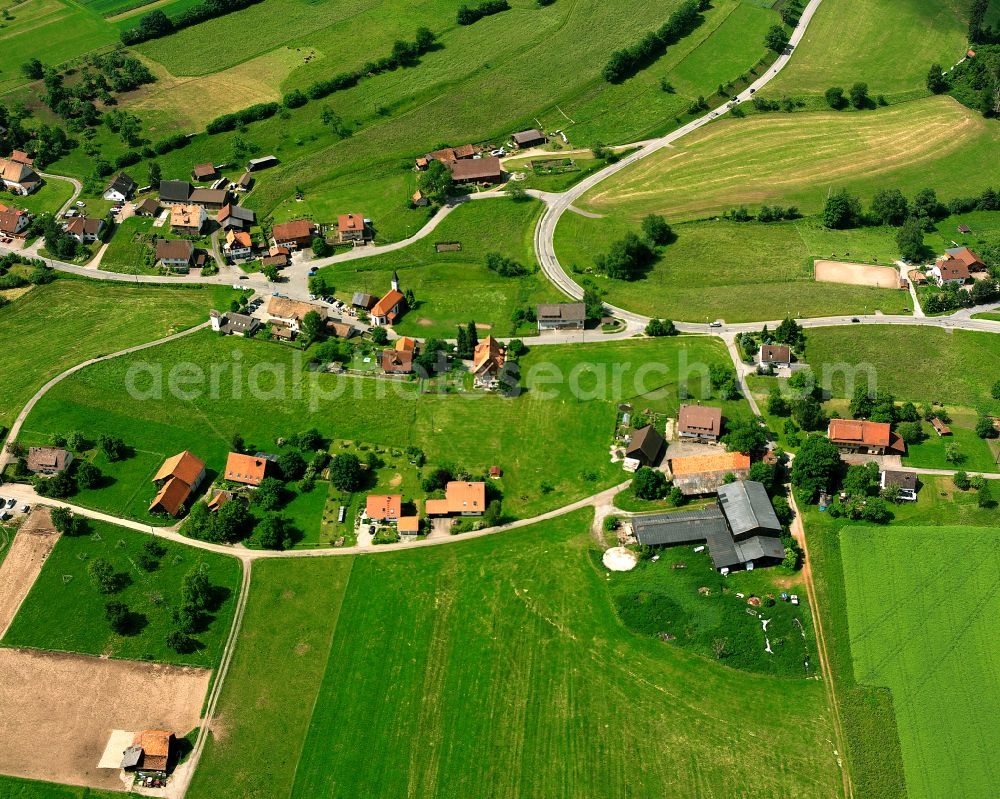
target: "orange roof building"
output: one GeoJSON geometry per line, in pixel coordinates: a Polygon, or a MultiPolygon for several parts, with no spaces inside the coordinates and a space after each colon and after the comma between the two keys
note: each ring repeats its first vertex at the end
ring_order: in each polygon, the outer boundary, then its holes
{"type": "Polygon", "coordinates": [[[452,515],[475,516],[482,515],[486,507],[485,482],[452,481],[447,484],[445,499],[428,499],[425,503],[425,512],[429,515],[452,515]]]}
{"type": "Polygon", "coordinates": [[[398,518],[397,527],[397,532],[401,535],[417,535],[419,532],[419,516],[406,516],[398,518]]]}
{"type": "Polygon", "coordinates": [[[364,217],[356,214],[338,215],[337,224],[338,235],[341,242],[359,242],[364,240],[366,227],[364,217]]]}
{"type": "Polygon", "coordinates": [[[474,383],[475,387],[491,389],[497,386],[500,371],[505,361],[506,350],[500,342],[491,336],[487,336],[484,340],[478,343],[474,352],[473,365],[474,383]]]}
{"type": "Polygon", "coordinates": [[[687,496],[714,493],[725,481],[727,476],[731,474],[738,478],[747,478],[750,466],[750,457],[738,452],[724,452],[709,454],[674,458],[669,461],[674,484],[687,496]]]}
{"type": "Polygon", "coordinates": [[[880,455],[905,453],[906,449],[905,444],[899,435],[891,431],[891,426],[887,423],[874,422],[862,420],[840,419],[831,419],[828,428],[828,437],[844,454],[865,454],[880,455]]]}
{"type": "Polygon", "coordinates": [[[132,743],[131,751],[140,750],[136,753],[142,756],[133,761],[134,767],[143,772],[157,772],[165,774],[168,768],[172,744],[175,736],[171,732],[159,730],[149,730],[137,734],[132,743]]]}
{"type": "Polygon", "coordinates": [[[228,456],[224,476],[226,480],[253,486],[258,486],[266,475],[268,462],[266,458],[231,452],[228,456]]]}
{"type": "Polygon", "coordinates": [[[394,346],[397,351],[406,352],[413,352],[417,349],[416,341],[412,338],[404,336],[396,340],[394,346]]]}
{"type": "Polygon", "coordinates": [[[148,509],[150,513],[165,512],[172,516],[177,517],[205,477],[205,464],[187,450],[166,460],[151,481],[159,486],[159,491],[148,509]]]}
{"type": "Polygon", "coordinates": [[[377,326],[393,324],[400,317],[405,299],[402,293],[395,289],[392,289],[377,302],[370,312],[370,316],[373,322],[377,326]]]}
{"type": "Polygon", "coordinates": [[[366,500],[366,514],[368,518],[374,521],[395,521],[399,520],[401,513],[401,507],[402,499],[401,495],[369,495],[366,500]]]}

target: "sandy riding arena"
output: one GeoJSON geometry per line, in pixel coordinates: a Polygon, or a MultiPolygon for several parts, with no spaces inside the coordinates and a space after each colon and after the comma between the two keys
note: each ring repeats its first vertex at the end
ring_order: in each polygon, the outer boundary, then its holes
{"type": "Polygon", "coordinates": [[[59,535],[54,530],[48,510],[36,508],[21,527],[10,545],[10,550],[0,567],[0,639],[4,635],[39,574],[46,559],[57,542],[59,535]]]}
{"type": "Polygon", "coordinates": [[[638,561],[637,555],[633,552],[624,547],[619,546],[606,550],[603,555],[602,560],[605,567],[612,571],[630,571],[635,567],[638,561]]]}
{"type": "Polygon", "coordinates": [[[181,737],[197,726],[211,671],[20,649],[0,649],[0,718],[0,773],[56,782],[120,790],[119,770],[96,768],[112,730],[166,729],[181,737]]]}
{"type": "Polygon", "coordinates": [[[897,289],[899,285],[899,273],[897,269],[890,267],[852,263],[818,260],[814,264],[816,282],[827,282],[863,286],[897,289]]]}

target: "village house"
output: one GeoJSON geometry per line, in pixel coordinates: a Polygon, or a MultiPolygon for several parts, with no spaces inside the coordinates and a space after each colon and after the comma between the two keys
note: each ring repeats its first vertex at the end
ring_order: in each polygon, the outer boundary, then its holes
{"type": "Polygon", "coordinates": [[[337,320],[329,319],[326,324],[327,329],[329,334],[338,338],[349,339],[353,337],[358,333],[358,329],[349,324],[337,320]]]}
{"type": "Polygon", "coordinates": [[[278,165],[279,161],[274,155],[269,155],[249,160],[247,166],[247,172],[253,172],[272,167],[278,165]]]}
{"type": "Polygon", "coordinates": [[[502,182],[503,172],[499,157],[490,156],[485,158],[456,160],[450,164],[452,184],[478,183],[496,184],[502,182]]]}
{"type": "Polygon", "coordinates": [[[251,258],[253,254],[253,243],[249,233],[240,231],[229,230],[226,235],[226,239],[223,249],[226,256],[234,260],[243,260],[251,258]]]}
{"type": "Polygon", "coordinates": [[[149,508],[150,513],[164,512],[175,518],[180,514],[204,479],[206,474],[204,462],[188,451],[184,451],[165,461],[151,481],[160,488],[149,508]]]}
{"type": "Polygon", "coordinates": [[[338,215],[337,222],[338,241],[341,243],[364,243],[366,236],[368,220],[361,216],[356,214],[338,215]]]}
{"type": "Polygon", "coordinates": [[[70,220],[64,227],[65,233],[82,244],[96,242],[104,228],[104,220],[99,218],[93,218],[82,216],[77,216],[70,220]]]}
{"type": "Polygon", "coordinates": [[[418,169],[426,169],[430,161],[436,160],[450,167],[455,161],[473,159],[478,154],[479,150],[475,145],[467,144],[453,148],[447,147],[426,154],[424,157],[416,159],[416,165],[418,169]]]}
{"type": "Polygon", "coordinates": [[[188,204],[194,188],[187,181],[167,180],[162,180],[159,185],[159,195],[160,203],[165,205],[188,204]]]}
{"type": "Polygon", "coordinates": [[[179,235],[199,236],[207,220],[207,214],[203,207],[196,205],[182,205],[178,204],[171,207],[170,216],[170,224],[172,232],[179,235]]]}
{"type": "Polygon", "coordinates": [[[413,365],[414,353],[411,351],[399,351],[395,349],[386,349],[381,352],[380,357],[380,364],[382,369],[385,374],[409,374],[413,372],[413,365]]]}
{"type": "Polygon", "coordinates": [[[784,345],[766,344],[761,346],[759,354],[759,361],[761,365],[769,365],[775,368],[789,368],[791,364],[792,359],[790,347],[784,345]]]}
{"type": "Polygon", "coordinates": [[[971,276],[968,266],[962,261],[952,258],[948,258],[937,262],[934,266],[929,268],[927,274],[940,287],[951,284],[958,285],[963,285],[968,282],[971,276]]]}
{"type": "Polygon", "coordinates": [[[39,475],[50,476],[61,472],[68,468],[73,461],[74,455],[66,449],[54,447],[30,447],[26,460],[28,470],[34,474],[39,475]]]}
{"type": "Polygon", "coordinates": [[[260,485],[261,481],[267,476],[268,466],[271,461],[261,454],[253,455],[230,452],[228,456],[224,474],[224,479],[231,482],[236,482],[255,487],[260,485]]]}
{"type": "Polygon", "coordinates": [[[366,506],[365,515],[369,520],[377,522],[395,522],[399,520],[401,513],[402,495],[396,494],[394,495],[369,495],[366,499],[366,506]]]}
{"type": "Polygon", "coordinates": [[[106,200],[117,202],[123,202],[131,197],[137,187],[136,182],[128,175],[122,172],[115,176],[107,186],[102,196],[106,200]]]}
{"type": "Polygon", "coordinates": [[[536,310],[537,327],[539,331],[568,329],[575,330],[584,330],[586,318],[585,303],[557,303],[555,304],[538,304],[536,310]]]}
{"type": "Polygon", "coordinates": [[[405,296],[400,292],[398,275],[393,271],[390,291],[379,300],[372,308],[370,312],[371,323],[375,326],[385,326],[394,324],[402,315],[405,310],[405,296]]]}
{"type": "Polygon", "coordinates": [[[272,238],[275,246],[293,249],[306,248],[310,247],[317,230],[316,225],[308,220],[302,219],[277,224],[272,227],[272,238]]]}
{"type": "Polygon", "coordinates": [[[420,530],[420,521],[419,516],[403,516],[398,519],[397,526],[397,531],[400,536],[415,536],[419,534],[420,530]]]}
{"type": "Polygon", "coordinates": [[[720,452],[714,454],[678,457],[670,460],[669,465],[674,485],[686,496],[706,495],[714,492],[725,483],[728,476],[732,475],[739,479],[746,479],[751,464],[749,456],[736,452],[720,452]]]}
{"type": "Polygon", "coordinates": [[[891,430],[890,424],[860,420],[844,419],[831,419],[828,428],[828,439],[836,445],[842,454],[886,455],[895,454],[906,454],[906,444],[899,435],[891,430]]]}
{"type": "Polygon", "coordinates": [[[633,472],[642,466],[654,466],[658,464],[665,448],[666,442],[662,435],[651,425],[647,425],[633,432],[626,448],[623,464],[623,470],[633,472]]]}
{"type": "Polygon", "coordinates": [[[315,311],[320,317],[325,323],[327,317],[327,309],[323,306],[315,305],[307,302],[272,296],[268,303],[267,312],[270,318],[281,321],[293,332],[299,332],[302,321],[307,313],[315,311]]]}
{"type": "Polygon", "coordinates": [[[34,160],[25,151],[13,150],[9,160],[34,168],[34,160]]]}
{"type": "Polygon", "coordinates": [[[506,359],[506,348],[496,339],[491,336],[488,336],[477,344],[474,351],[473,364],[474,387],[489,390],[496,390],[499,386],[499,379],[501,371],[506,359]]]}
{"type": "Polygon", "coordinates": [[[971,273],[988,271],[986,265],[982,258],[967,247],[957,247],[955,248],[946,248],[945,253],[948,258],[956,260],[964,264],[971,273]]]}
{"type": "Polygon", "coordinates": [[[130,747],[124,750],[121,767],[125,772],[137,772],[140,776],[165,777],[171,765],[171,758],[175,737],[171,732],[159,730],[147,730],[136,735],[130,747]]]}
{"type": "Polygon", "coordinates": [[[218,177],[218,172],[214,164],[210,163],[199,164],[194,166],[191,173],[191,177],[194,182],[205,182],[213,180],[218,177]]]}
{"type": "Polygon", "coordinates": [[[912,472],[906,472],[894,470],[883,470],[880,474],[880,480],[879,484],[881,489],[894,488],[898,488],[898,499],[902,501],[917,501],[917,475],[912,472]]]}
{"type": "Polygon", "coordinates": [[[696,405],[681,405],[679,410],[677,430],[680,438],[702,442],[716,442],[722,434],[722,412],[720,408],[696,405]]]}
{"type": "Polygon", "coordinates": [[[189,203],[193,205],[198,205],[210,211],[219,211],[229,203],[229,192],[225,189],[196,188],[191,192],[189,203]]]}
{"type": "Polygon", "coordinates": [[[30,223],[31,218],[30,214],[26,211],[8,206],[0,203],[0,234],[10,237],[17,236],[27,229],[30,223]]]}
{"type": "Polygon", "coordinates": [[[228,335],[252,336],[260,326],[260,322],[255,317],[230,311],[223,313],[212,309],[210,313],[211,330],[228,335]]]}
{"type": "Polygon", "coordinates": [[[190,269],[193,259],[195,248],[190,240],[158,240],[156,245],[155,258],[162,266],[186,272],[190,269]]]}
{"type": "Polygon", "coordinates": [[[473,516],[481,516],[486,509],[485,482],[453,481],[446,484],[445,499],[428,499],[425,503],[425,513],[430,516],[446,516],[450,515],[473,516]]]}
{"type": "Polygon", "coordinates": [[[418,349],[418,345],[415,339],[406,336],[402,336],[396,340],[394,344],[394,349],[401,352],[412,352],[416,353],[418,349]]]}
{"type": "Polygon", "coordinates": [[[217,490],[212,498],[208,502],[207,504],[209,511],[213,513],[217,511],[226,503],[232,500],[234,496],[232,492],[223,490],[217,490]]]}
{"type": "MultiPolygon", "coordinates": [[[[28,195],[39,189],[43,182],[30,165],[12,158],[8,159],[0,159],[0,178],[4,187],[15,194],[28,195]]],[[[15,151],[15,155],[24,155],[15,151]]]]}
{"type": "Polygon", "coordinates": [[[252,226],[256,225],[256,216],[253,210],[229,203],[228,203],[221,208],[217,220],[223,230],[228,231],[232,230],[248,232],[252,226]]]}
{"type": "Polygon", "coordinates": [[[288,257],[283,255],[277,255],[273,256],[269,255],[262,258],[260,262],[262,268],[273,266],[280,269],[288,265],[288,257]]]}
{"type": "Polygon", "coordinates": [[[515,146],[520,149],[544,145],[548,140],[546,136],[540,131],[536,129],[531,129],[512,134],[512,138],[515,146]]]}
{"type": "Polygon", "coordinates": [[[235,186],[236,190],[240,192],[247,192],[253,187],[255,180],[253,176],[250,172],[246,172],[236,181],[235,186]]]}
{"type": "Polygon", "coordinates": [[[160,212],[160,206],[156,199],[150,197],[145,199],[135,207],[135,214],[144,217],[154,217],[160,212]]]}

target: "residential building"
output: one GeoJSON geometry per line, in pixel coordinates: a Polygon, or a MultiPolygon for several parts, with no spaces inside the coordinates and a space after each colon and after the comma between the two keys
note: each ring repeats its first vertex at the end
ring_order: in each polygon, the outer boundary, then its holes
{"type": "Polygon", "coordinates": [[[247,165],[247,172],[253,172],[272,167],[278,165],[279,161],[274,155],[268,155],[259,158],[251,159],[247,165]]]}
{"type": "Polygon", "coordinates": [[[0,178],[4,187],[15,194],[28,195],[39,189],[43,182],[30,165],[12,158],[10,159],[0,159],[0,178]]]}
{"type": "Polygon", "coordinates": [[[209,313],[212,331],[220,332],[227,335],[251,336],[260,328],[260,322],[255,317],[230,311],[226,312],[220,312],[213,310],[209,313]]]}
{"type": "Polygon", "coordinates": [[[766,344],[761,347],[759,354],[759,362],[763,365],[769,365],[776,368],[786,368],[790,367],[792,358],[790,347],[783,345],[766,344]]]}
{"type": "Polygon", "coordinates": [[[883,470],[880,474],[880,488],[884,490],[891,487],[898,488],[898,498],[902,501],[917,501],[917,475],[912,472],[907,472],[892,470],[883,470]]]}
{"type": "Polygon", "coordinates": [[[469,144],[465,144],[454,148],[448,147],[428,153],[421,159],[417,159],[417,167],[425,169],[429,161],[436,160],[442,162],[448,167],[456,161],[473,159],[479,150],[475,145],[469,144]],[[420,162],[424,162],[422,168],[420,162]]]}
{"type": "Polygon", "coordinates": [[[117,174],[107,186],[102,196],[106,200],[118,202],[123,202],[131,197],[137,187],[136,182],[128,175],[122,172],[117,174]]]}
{"type": "Polygon", "coordinates": [[[531,129],[512,134],[512,138],[516,146],[520,149],[543,145],[549,140],[543,133],[536,129],[531,129]]]}
{"type": "Polygon", "coordinates": [[[411,351],[398,351],[394,349],[386,349],[381,352],[380,359],[380,364],[384,373],[389,374],[409,374],[413,372],[413,365],[414,353],[411,351]]]}
{"type": "Polygon", "coordinates": [[[696,405],[681,405],[679,412],[677,430],[681,438],[702,442],[717,441],[721,435],[722,427],[722,412],[720,408],[696,405]]]}
{"type": "Polygon", "coordinates": [[[225,255],[233,260],[251,258],[253,254],[253,243],[249,233],[241,231],[228,230],[223,248],[225,255]]]}
{"type": "Polygon", "coordinates": [[[706,495],[717,491],[720,486],[724,485],[728,476],[732,475],[739,479],[746,479],[751,464],[749,456],[736,452],[720,452],[711,454],[672,458],[669,463],[673,483],[686,496],[706,495]]]}
{"type": "Polygon", "coordinates": [[[165,461],[151,481],[160,488],[149,508],[150,513],[164,512],[174,517],[180,514],[206,476],[205,463],[188,451],[183,451],[165,461]]]}
{"type": "Polygon", "coordinates": [[[156,246],[156,259],[161,265],[186,272],[190,269],[195,251],[193,243],[188,240],[179,239],[175,240],[158,240],[156,246]]]}
{"type": "Polygon", "coordinates": [[[156,199],[150,197],[144,200],[136,206],[135,211],[136,215],[146,217],[154,217],[160,212],[160,206],[156,199]]]}
{"type": "Polygon", "coordinates": [[[284,247],[291,249],[306,248],[310,247],[317,230],[318,229],[310,220],[301,219],[277,224],[272,227],[272,236],[275,246],[284,247]]]}
{"type": "Polygon", "coordinates": [[[953,258],[948,258],[938,262],[928,270],[928,275],[940,286],[951,284],[964,285],[971,277],[969,268],[963,261],[953,258]]]}
{"type": "Polygon", "coordinates": [[[405,309],[405,297],[399,290],[399,282],[398,275],[394,272],[391,279],[391,290],[385,295],[371,308],[370,315],[371,323],[375,326],[393,325],[401,316],[405,309]]]}
{"type": "Polygon", "coordinates": [[[358,333],[358,329],[351,325],[340,321],[332,320],[328,320],[326,326],[330,334],[336,337],[346,339],[350,339],[358,333]]]}
{"type": "Polygon", "coordinates": [[[219,223],[223,230],[248,231],[256,224],[255,212],[250,209],[230,203],[226,203],[221,209],[217,217],[219,223]]]}
{"type": "Polygon", "coordinates": [[[207,210],[214,211],[220,211],[223,207],[229,203],[229,192],[225,189],[195,188],[191,193],[189,200],[190,204],[201,206],[207,210]]]}
{"type": "Polygon", "coordinates": [[[585,303],[575,303],[539,304],[536,309],[538,331],[567,329],[576,330],[583,330],[585,326],[586,312],[585,303]]]}
{"type": "Polygon", "coordinates": [[[340,243],[363,243],[366,237],[366,232],[367,220],[362,216],[355,214],[338,215],[337,224],[338,239],[340,243]]]}
{"type": "Polygon", "coordinates": [[[29,156],[25,151],[13,150],[11,155],[10,160],[33,168],[34,163],[33,158],[29,156]]]}
{"type": "Polygon", "coordinates": [[[397,531],[400,536],[415,536],[419,534],[420,528],[420,520],[418,516],[406,516],[398,518],[397,527],[397,531]]]}
{"type": "Polygon", "coordinates": [[[130,747],[124,750],[121,768],[127,772],[138,772],[141,776],[160,777],[165,777],[171,762],[171,752],[175,739],[172,732],[157,730],[149,730],[142,732],[135,736],[130,747]]]}
{"type": "Polygon", "coordinates": [[[286,267],[288,264],[288,257],[283,255],[269,256],[262,257],[261,262],[261,267],[275,266],[280,269],[286,267]]]}
{"type": "Polygon", "coordinates": [[[416,352],[418,348],[417,342],[412,338],[406,336],[402,336],[395,340],[394,347],[397,351],[406,352],[416,352]]]}
{"type": "Polygon", "coordinates": [[[987,267],[982,258],[967,247],[945,248],[945,254],[951,259],[957,260],[962,263],[968,268],[970,272],[979,272],[986,271],[987,267]]]}
{"type": "Polygon", "coordinates": [[[402,495],[396,494],[394,495],[369,495],[366,499],[366,509],[365,514],[369,520],[379,522],[395,522],[399,520],[401,513],[402,495]]]}
{"type": "Polygon", "coordinates": [[[906,446],[901,437],[891,430],[890,424],[862,420],[840,419],[831,419],[828,428],[828,439],[838,447],[842,454],[859,454],[872,455],[905,454],[906,446]]]}
{"type": "Polygon", "coordinates": [[[94,218],[82,216],[78,216],[71,219],[64,227],[66,234],[77,240],[80,244],[96,242],[104,228],[104,219],[94,218]]]}
{"type": "Polygon", "coordinates": [[[496,390],[499,386],[499,379],[501,371],[506,359],[506,348],[496,339],[491,336],[487,336],[475,346],[473,361],[473,378],[475,387],[488,390],[496,390]]]}
{"type": "Polygon", "coordinates": [[[638,430],[634,431],[626,448],[625,459],[622,467],[628,471],[635,471],[641,466],[655,466],[660,460],[666,445],[665,438],[651,425],[646,425],[638,430]]]}
{"type": "Polygon", "coordinates": [[[485,158],[457,160],[450,164],[452,182],[456,184],[471,183],[486,183],[493,184],[502,182],[503,172],[499,158],[490,156],[485,158]]]}
{"type": "Polygon", "coordinates": [[[213,180],[218,177],[218,172],[214,164],[210,163],[199,164],[194,166],[191,173],[191,177],[194,182],[205,182],[213,180]]]}
{"type": "Polygon", "coordinates": [[[635,535],[640,544],[651,546],[673,546],[706,543],[715,568],[726,575],[732,570],[745,568],[750,570],[758,566],[776,565],[784,559],[785,551],[781,539],[782,529],[766,491],[761,483],[750,481],[738,481],[718,487],[717,505],[701,510],[633,517],[635,535]]]}
{"type": "Polygon", "coordinates": [[[207,214],[204,207],[192,204],[188,205],[176,204],[171,206],[170,221],[171,230],[176,234],[183,235],[199,236],[207,220],[207,214]]]}
{"type": "Polygon", "coordinates": [[[267,458],[260,455],[253,455],[230,452],[228,456],[224,474],[224,480],[252,486],[259,486],[262,480],[267,476],[268,466],[271,461],[267,458]]]}
{"type": "Polygon", "coordinates": [[[54,447],[30,447],[26,460],[28,470],[34,474],[49,476],[63,471],[70,466],[74,457],[72,453],[66,449],[54,447]]]}
{"type": "Polygon", "coordinates": [[[327,318],[327,309],[323,306],[315,305],[311,303],[272,296],[268,302],[267,312],[270,317],[281,321],[294,332],[298,332],[302,321],[306,314],[313,311],[319,314],[320,318],[325,322],[327,318]]]}
{"type": "Polygon", "coordinates": [[[11,237],[19,235],[30,225],[31,216],[27,211],[10,207],[0,203],[0,235],[11,237]]]}
{"type": "Polygon", "coordinates": [[[425,503],[425,512],[429,515],[442,516],[446,515],[481,516],[486,507],[485,482],[453,481],[446,484],[445,499],[428,499],[425,503]]]}
{"type": "Polygon", "coordinates": [[[167,180],[162,180],[159,185],[159,196],[161,204],[167,205],[182,204],[188,204],[194,188],[187,181],[167,180]]]}

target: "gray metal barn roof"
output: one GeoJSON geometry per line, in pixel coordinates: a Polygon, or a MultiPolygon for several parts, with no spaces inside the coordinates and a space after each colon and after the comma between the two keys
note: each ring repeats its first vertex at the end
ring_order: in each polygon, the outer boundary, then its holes
{"type": "Polygon", "coordinates": [[[753,481],[738,481],[718,487],[719,504],[729,523],[733,536],[737,537],[756,530],[772,531],[779,536],[781,532],[781,527],[763,484],[753,481]]]}

